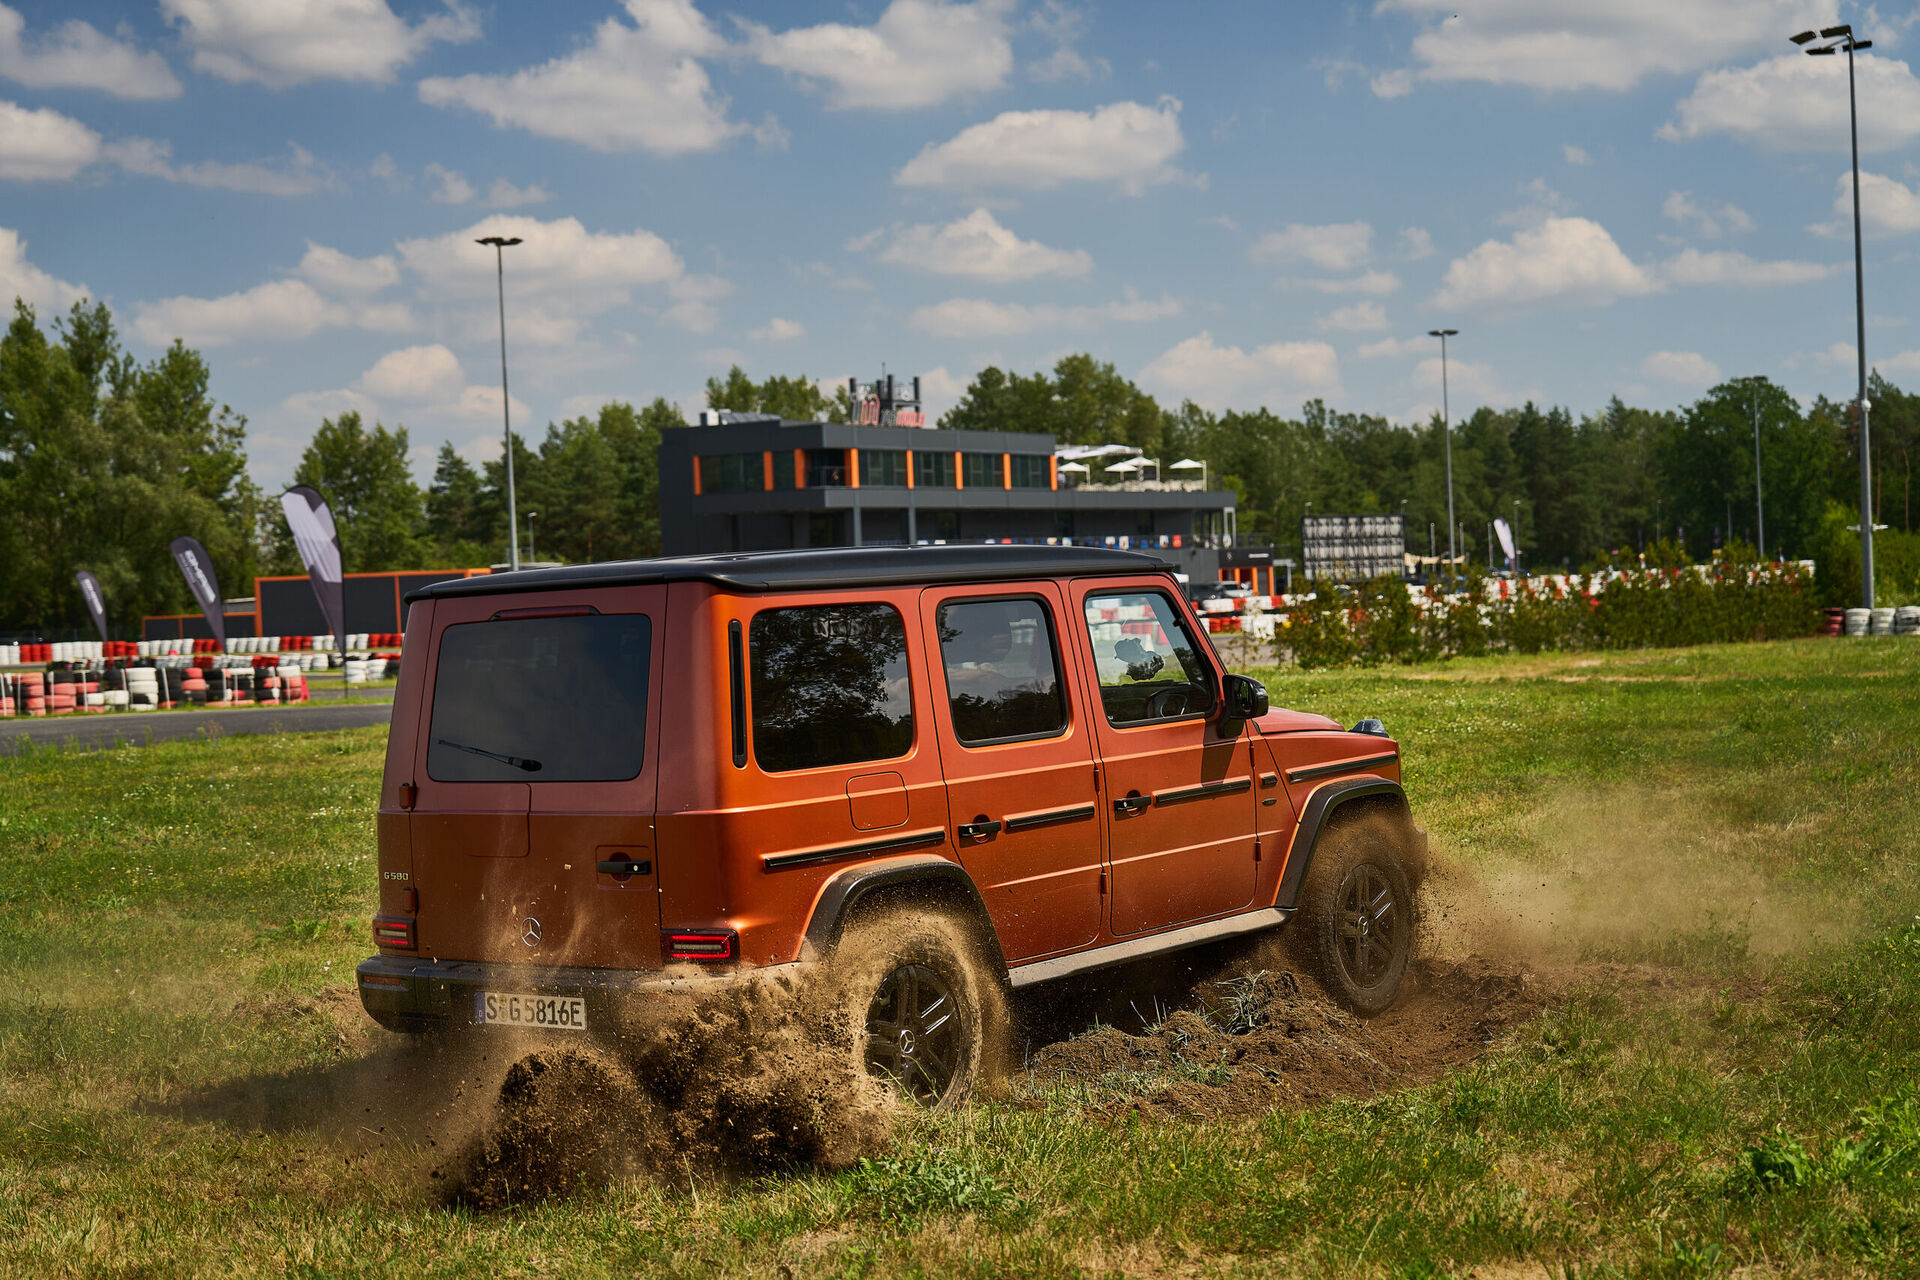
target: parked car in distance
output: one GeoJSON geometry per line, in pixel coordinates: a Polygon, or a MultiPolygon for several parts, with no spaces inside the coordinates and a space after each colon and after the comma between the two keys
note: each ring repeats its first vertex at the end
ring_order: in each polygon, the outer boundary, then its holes
{"type": "Polygon", "coordinates": [[[365,1009],[392,1030],[511,1026],[590,1035],[615,1020],[618,1003],[665,991],[849,963],[854,944],[871,957],[848,1000],[848,1035],[871,1069],[932,1106],[964,1096],[995,1035],[996,994],[1213,941],[1284,927],[1332,995],[1363,1014],[1391,1003],[1408,964],[1425,839],[1406,808],[1398,749],[1375,719],[1348,730],[1321,716],[1270,708],[1262,685],[1224,670],[1163,563],[1145,554],[1081,548],[938,545],[719,555],[559,568],[441,581],[412,594],[379,803],[377,953],[357,968],[365,1009]]]}
{"type": "Polygon", "coordinates": [[[1187,594],[1190,601],[1196,604],[1212,599],[1242,599],[1251,597],[1254,593],[1252,588],[1245,583],[1229,580],[1224,580],[1210,583],[1189,586],[1187,594]]]}

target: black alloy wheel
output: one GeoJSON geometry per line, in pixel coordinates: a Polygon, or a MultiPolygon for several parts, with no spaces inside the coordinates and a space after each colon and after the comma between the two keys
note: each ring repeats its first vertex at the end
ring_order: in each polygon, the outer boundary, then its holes
{"type": "Polygon", "coordinates": [[[864,1061],[869,1074],[890,1081],[921,1105],[933,1107],[945,1099],[966,1062],[967,1048],[958,1002],[952,989],[930,966],[910,962],[891,969],[881,981],[866,1012],[864,1061]]]}
{"type": "Polygon", "coordinates": [[[1405,915],[1389,875],[1369,861],[1350,867],[1337,894],[1338,961],[1347,980],[1355,987],[1365,989],[1375,988],[1394,966],[1404,946],[1405,915]]]}

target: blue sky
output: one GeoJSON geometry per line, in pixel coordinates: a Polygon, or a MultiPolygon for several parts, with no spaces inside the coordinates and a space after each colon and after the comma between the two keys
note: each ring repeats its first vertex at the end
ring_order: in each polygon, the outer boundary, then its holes
{"type": "Polygon", "coordinates": [[[1093,351],[1164,400],[1294,412],[1307,396],[1406,422],[1439,405],[1436,326],[1452,327],[1452,410],[1533,398],[1591,412],[1613,394],[1656,407],[1686,402],[1720,377],[1766,372],[1802,396],[1849,393],[1854,339],[1843,58],[1804,58],[1784,38],[1805,26],[1851,20],[1877,43],[1859,62],[1871,362],[1895,381],[1920,380],[1913,249],[1920,227],[1920,87],[1906,61],[1920,46],[1913,9],[1779,0],[1385,0],[1372,4],[871,0],[788,4],[639,0],[495,5],[408,0],[155,0],[77,5],[0,3],[0,287],[52,314],[83,294],[110,302],[134,351],[149,356],[177,335],[206,353],[219,397],[249,416],[255,475],[283,483],[320,418],[350,407],[410,429],[423,475],[442,439],[477,458],[497,455],[500,413],[493,257],[474,237],[508,233],[507,304],[516,429],[657,394],[697,409],[703,379],[737,361],[754,374],[926,374],[937,413],[985,363],[1032,370],[1074,350],[1093,351]]]}

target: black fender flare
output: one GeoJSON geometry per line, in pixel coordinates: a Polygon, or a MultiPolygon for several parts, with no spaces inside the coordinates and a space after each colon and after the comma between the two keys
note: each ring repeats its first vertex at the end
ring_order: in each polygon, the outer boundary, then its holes
{"type": "Polygon", "coordinates": [[[1390,797],[1384,803],[1411,818],[1403,787],[1399,783],[1375,776],[1361,776],[1331,781],[1312,792],[1303,808],[1273,906],[1293,910],[1316,845],[1330,818],[1338,808],[1374,797],[1390,797]]]}
{"type": "Polygon", "coordinates": [[[975,915],[990,962],[1003,977],[1006,972],[1005,959],[985,903],[971,877],[960,864],[937,854],[920,854],[846,868],[832,875],[820,892],[803,936],[807,952],[816,959],[830,954],[844,931],[846,923],[862,901],[877,892],[922,887],[933,896],[956,900],[975,915]]]}

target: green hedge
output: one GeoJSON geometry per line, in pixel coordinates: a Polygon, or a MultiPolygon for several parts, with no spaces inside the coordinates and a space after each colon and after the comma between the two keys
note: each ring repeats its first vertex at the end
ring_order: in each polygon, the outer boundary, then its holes
{"type": "Polygon", "coordinates": [[[1811,580],[1794,565],[1762,567],[1743,557],[1717,563],[1705,576],[1693,569],[1637,569],[1599,581],[1600,575],[1572,578],[1564,595],[1543,580],[1520,580],[1504,600],[1485,578],[1469,577],[1452,596],[1427,591],[1418,603],[1404,581],[1384,577],[1355,588],[1314,581],[1311,599],[1295,606],[1274,640],[1279,658],[1310,668],[1414,662],[1497,652],[1534,653],[1556,650],[1661,647],[1771,639],[1814,634],[1823,622],[1811,580]]]}

